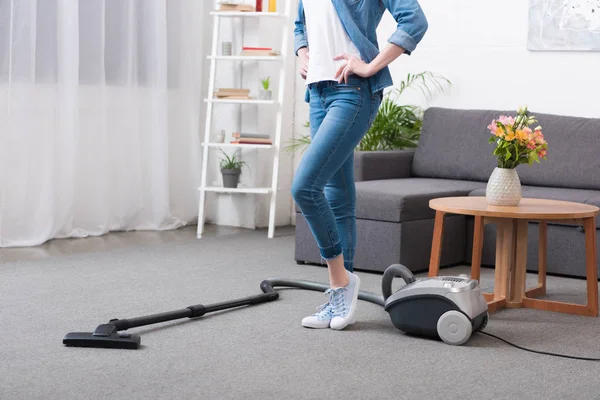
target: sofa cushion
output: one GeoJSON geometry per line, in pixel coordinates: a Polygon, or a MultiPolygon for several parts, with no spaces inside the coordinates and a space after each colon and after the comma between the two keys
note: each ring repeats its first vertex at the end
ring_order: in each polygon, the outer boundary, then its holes
{"type": "MultiPolygon", "coordinates": [[[[418,177],[487,181],[496,164],[496,160],[492,155],[494,145],[487,142],[490,136],[487,127],[491,121],[501,115],[516,115],[516,111],[482,110],[466,110],[435,108],[429,108],[424,115],[420,141],[415,153],[412,168],[412,175],[418,177]]],[[[549,187],[559,187],[600,190],[600,119],[584,118],[537,113],[532,111],[542,127],[549,146],[547,159],[538,164],[517,166],[521,182],[525,185],[549,187]]]]}
{"type": "Polygon", "coordinates": [[[355,182],[362,181],[382,179],[392,179],[409,178],[411,174],[411,167],[414,155],[414,151],[408,150],[393,150],[389,151],[355,151],[354,156],[354,168],[355,182]]]}
{"type": "Polygon", "coordinates": [[[416,177],[439,178],[482,181],[486,183],[497,163],[492,154],[494,147],[488,141],[490,134],[487,127],[493,119],[506,112],[487,110],[463,110],[432,107],[425,110],[419,143],[415,151],[412,168],[412,175],[416,177]]]}
{"type": "Polygon", "coordinates": [[[537,118],[543,129],[545,138],[548,142],[548,158],[539,164],[527,165],[520,165],[517,169],[521,182],[526,185],[560,187],[584,189],[595,189],[600,190],[600,119],[584,118],[543,114],[532,112],[537,118]]]}
{"type": "Polygon", "coordinates": [[[475,189],[485,186],[485,183],[443,179],[417,178],[408,178],[404,179],[393,179],[356,182],[356,194],[357,198],[356,213],[357,218],[383,221],[398,222],[433,218],[436,212],[429,208],[429,200],[440,197],[457,196],[466,196],[475,189]]]}
{"type": "MultiPolygon", "coordinates": [[[[600,207],[600,190],[573,189],[545,187],[527,186],[525,184],[522,188],[522,197],[547,199],[591,204],[600,207]]],[[[469,196],[485,196],[485,188],[479,188],[469,193],[469,196]]],[[[600,218],[597,218],[597,227],[600,227],[600,218]]]]}

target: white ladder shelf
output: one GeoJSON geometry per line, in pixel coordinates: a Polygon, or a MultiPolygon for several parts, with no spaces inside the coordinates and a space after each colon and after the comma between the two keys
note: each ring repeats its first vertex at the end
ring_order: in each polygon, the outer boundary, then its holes
{"type": "MultiPolygon", "coordinates": [[[[270,194],[270,202],[268,232],[268,238],[274,237],[279,168],[279,161],[281,141],[283,105],[285,90],[285,64],[288,54],[288,38],[290,31],[291,0],[279,0],[279,3],[285,2],[285,12],[226,12],[214,11],[210,13],[214,18],[211,55],[207,56],[210,61],[209,81],[207,95],[205,101],[207,105],[203,151],[202,167],[197,232],[197,237],[201,238],[204,231],[206,192],[237,194],[270,194]],[[210,142],[213,106],[220,103],[239,104],[248,104],[273,106],[277,108],[275,136],[273,145],[262,145],[219,143],[210,142]],[[210,149],[219,147],[228,148],[270,149],[273,153],[273,165],[271,187],[241,188],[207,187],[208,161],[210,149]],[[277,98],[273,100],[237,99],[213,99],[216,75],[216,67],[218,61],[254,61],[281,62],[277,98]],[[282,28],[282,45],[280,55],[276,56],[223,56],[217,54],[220,23],[222,18],[279,18],[283,19],[282,28]]],[[[264,8],[269,1],[263,0],[264,8]]]]}

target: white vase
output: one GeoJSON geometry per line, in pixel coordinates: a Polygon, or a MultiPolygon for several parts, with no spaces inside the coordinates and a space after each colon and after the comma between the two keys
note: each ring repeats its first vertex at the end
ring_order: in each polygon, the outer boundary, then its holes
{"type": "Polygon", "coordinates": [[[500,168],[496,167],[492,173],[487,184],[486,191],[486,199],[488,204],[498,206],[515,206],[519,204],[522,197],[520,180],[515,168],[500,168]]]}

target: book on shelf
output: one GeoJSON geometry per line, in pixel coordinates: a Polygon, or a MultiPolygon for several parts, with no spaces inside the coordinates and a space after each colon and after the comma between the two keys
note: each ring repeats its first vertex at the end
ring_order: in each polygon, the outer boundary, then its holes
{"type": "Polygon", "coordinates": [[[241,138],[248,138],[265,139],[269,139],[271,135],[267,134],[249,133],[245,133],[235,132],[231,135],[236,139],[241,138]]]}
{"type": "Polygon", "coordinates": [[[273,48],[267,47],[242,47],[242,50],[240,54],[242,56],[276,56],[280,55],[280,52],[272,49],[273,48]]]}
{"type": "Polygon", "coordinates": [[[224,88],[219,88],[214,93],[214,97],[218,98],[237,99],[250,99],[249,95],[250,91],[249,89],[224,88]]]}
{"type": "Polygon", "coordinates": [[[233,140],[230,142],[233,144],[254,144],[271,145],[272,143],[270,139],[255,139],[251,138],[245,139],[239,138],[241,139],[233,140]]]}
{"type": "Polygon", "coordinates": [[[245,133],[235,132],[231,135],[233,136],[232,144],[264,144],[268,145],[272,144],[270,137],[270,135],[266,134],[259,134],[245,133]]]}
{"type": "Polygon", "coordinates": [[[234,93],[241,92],[249,92],[249,89],[243,88],[219,88],[218,90],[222,92],[230,92],[234,93]]]}
{"type": "Polygon", "coordinates": [[[253,12],[255,11],[255,7],[251,5],[235,3],[235,2],[224,1],[219,3],[219,11],[240,12],[253,12]]]}

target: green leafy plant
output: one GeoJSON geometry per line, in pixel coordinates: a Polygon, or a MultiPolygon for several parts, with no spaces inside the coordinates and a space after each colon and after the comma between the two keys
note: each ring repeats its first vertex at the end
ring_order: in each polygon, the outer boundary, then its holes
{"type": "Polygon", "coordinates": [[[422,112],[417,106],[405,105],[399,105],[392,100],[389,95],[383,99],[378,113],[373,122],[372,126],[359,143],[357,150],[362,151],[391,150],[411,148],[415,148],[418,144],[422,122],[422,112]]]}
{"type": "MultiPolygon", "coordinates": [[[[301,136],[297,138],[292,138],[289,142],[290,144],[283,149],[289,153],[293,153],[297,150],[302,148],[302,154],[306,150],[307,146],[311,143],[311,134],[307,134],[301,136]]],[[[306,121],[303,126],[306,128],[310,128],[310,122],[306,121]]]]}
{"type": "Polygon", "coordinates": [[[261,83],[262,85],[264,90],[269,90],[270,84],[270,77],[267,77],[263,79],[262,78],[261,83]]]}
{"type": "MultiPolygon", "coordinates": [[[[409,89],[419,90],[425,98],[430,99],[437,93],[444,91],[446,85],[452,85],[448,79],[428,71],[417,74],[408,74],[405,80],[401,81],[398,87],[385,94],[376,116],[371,127],[355,149],[359,151],[396,150],[414,148],[418,145],[422,123],[424,109],[415,105],[403,105],[400,101],[401,95],[409,89]]],[[[289,152],[294,152],[300,148],[304,150],[311,141],[310,135],[303,135],[297,138],[293,138],[285,149],[289,152]]],[[[307,122],[305,126],[310,126],[307,122]]]]}
{"type": "Polygon", "coordinates": [[[220,168],[222,169],[237,170],[241,170],[242,166],[247,165],[244,161],[238,160],[236,154],[231,155],[231,156],[227,154],[221,149],[220,150],[224,155],[225,156],[220,159],[220,168]]]}

